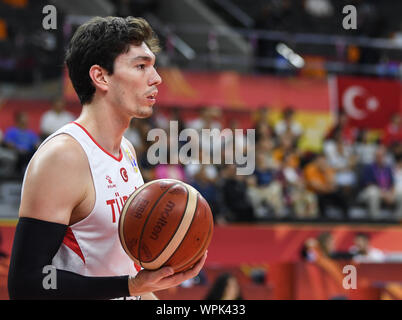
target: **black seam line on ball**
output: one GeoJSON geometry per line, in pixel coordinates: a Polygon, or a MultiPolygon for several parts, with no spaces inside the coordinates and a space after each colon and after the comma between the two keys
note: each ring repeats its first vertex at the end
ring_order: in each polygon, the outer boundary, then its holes
{"type": "Polygon", "coordinates": [[[175,183],[160,195],[158,199],[155,202],[148,215],[144,222],[142,231],[139,239],[138,252],[138,259],[142,267],[144,268],[143,264],[142,266],[141,255],[141,245],[143,234],[146,228],[146,226],[150,217],[153,212],[154,209],[164,195],[171,189],[179,183],[175,183]]]}
{"type": "MultiPolygon", "coordinates": [[[[185,213],[187,209],[189,199],[189,195],[190,191],[185,185],[181,183],[176,183],[182,185],[186,190],[187,196],[185,208],[179,223],[173,234],[173,237],[177,232],[177,231],[180,226],[183,219],[184,219],[185,213]]],[[[169,244],[171,241],[169,241],[155,258],[148,262],[152,262],[156,260],[163,252],[169,244]]],[[[177,248],[176,248],[172,255],[168,258],[165,262],[169,260],[174,254],[176,252],[177,248]]],[[[179,245],[177,246],[179,247],[182,241],[181,241],[179,245]]],[[[171,240],[173,238],[169,239],[171,240]]],[[[195,211],[194,212],[195,214],[195,211]]],[[[190,225],[191,227],[191,224],[190,225]]]]}

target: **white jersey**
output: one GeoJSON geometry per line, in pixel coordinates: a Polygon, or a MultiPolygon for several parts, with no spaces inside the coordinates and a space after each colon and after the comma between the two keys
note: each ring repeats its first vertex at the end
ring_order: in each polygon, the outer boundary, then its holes
{"type": "Polygon", "coordinates": [[[69,227],[62,244],[52,262],[56,268],[87,276],[107,276],[136,275],[138,268],[124,251],[120,243],[118,232],[119,215],[125,202],[132,192],[144,183],[141,173],[124,137],[122,140],[118,159],[106,151],[95,141],[86,129],[77,123],[73,122],[64,126],[46,139],[42,145],[57,135],[68,134],[79,142],[87,156],[93,180],[96,196],[94,208],[87,217],[69,227]]]}

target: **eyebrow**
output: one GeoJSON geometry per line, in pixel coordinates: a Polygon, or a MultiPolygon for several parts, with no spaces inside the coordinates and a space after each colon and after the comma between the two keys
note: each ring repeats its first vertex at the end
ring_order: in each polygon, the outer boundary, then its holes
{"type": "Polygon", "coordinates": [[[149,56],[137,56],[131,59],[132,62],[143,61],[150,61],[148,62],[154,61],[152,60],[154,59],[149,56]]]}

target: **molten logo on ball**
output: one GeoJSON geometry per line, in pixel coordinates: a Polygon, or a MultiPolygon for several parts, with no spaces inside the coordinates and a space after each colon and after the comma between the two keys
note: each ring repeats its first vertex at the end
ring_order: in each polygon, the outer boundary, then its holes
{"type": "Polygon", "coordinates": [[[150,237],[151,239],[156,240],[159,238],[159,234],[164,226],[168,223],[167,219],[169,216],[170,210],[171,212],[175,205],[172,201],[169,200],[166,206],[162,212],[160,217],[157,221],[157,223],[154,227],[152,233],[150,237]]]}

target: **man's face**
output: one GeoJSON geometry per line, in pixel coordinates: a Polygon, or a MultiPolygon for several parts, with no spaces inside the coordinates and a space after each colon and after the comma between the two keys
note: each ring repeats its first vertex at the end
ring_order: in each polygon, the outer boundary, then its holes
{"type": "Polygon", "coordinates": [[[154,66],[155,62],[155,56],[145,43],[140,46],[130,45],[128,52],[120,55],[115,59],[114,66],[114,73],[108,77],[111,79],[108,91],[108,95],[111,103],[117,106],[117,108],[131,117],[142,118],[146,118],[152,115],[153,111],[152,107],[156,101],[156,96],[158,92],[157,87],[162,81],[154,66]]]}
{"type": "Polygon", "coordinates": [[[20,113],[17,117],[17,118],[16,122],[18,127],[25,129],[27,127],[28,121],[27,115],[24,113],[20,113]]]}
{"type": "Polygon", "coordinates": [[[359,236],[355,238],[355,244],[358,249],[363,251],[367,250],[368,244],[368,239],[364,237],[360,236],[359,236]]]}
{"type": "Polygon", "coordinates": [[[60,100],[56,101],[53,105],[53,110],[58,113],[62,112],[64,109],[64,102],[60,100]]]}

